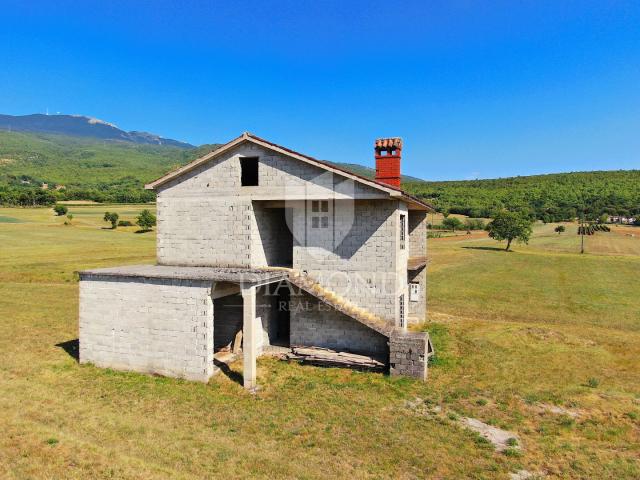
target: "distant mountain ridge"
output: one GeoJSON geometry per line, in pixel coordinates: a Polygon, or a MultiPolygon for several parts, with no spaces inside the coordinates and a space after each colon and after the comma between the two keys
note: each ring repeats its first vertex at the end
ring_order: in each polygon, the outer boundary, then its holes
{"type": "Polygon", "coordinates": [[[36,114],[17,116],[0,114],[0,130],[30,133],[36,133],[57,134],[76,137],[85,137],[106,140],[130,142],[140,144],[172,146],[182,148],[194,148],[194,146],[188,143],[162,137],[151,133],[139,131],[125,131],[110,123],[95,118],[79,115],[52,115],[36,114]]]}

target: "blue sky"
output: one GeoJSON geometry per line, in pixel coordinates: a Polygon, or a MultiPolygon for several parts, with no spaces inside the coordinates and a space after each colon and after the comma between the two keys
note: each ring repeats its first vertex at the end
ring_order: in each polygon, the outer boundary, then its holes
{"type": "Polygon", "coordinates": [[[107,120],[126,130],[144,130],[196,144],[227,141],[246,130],[321,159],[373,165],[372,141],[379,136],[403,136],[403,173],[430,179],[468,179],[580,170],[640,168],[640,3],[619,1],[428,2],[330,1],[225,2],[203,1],[2,1],[0,12],[0,113],[23,114],[39,112],[83,114],[107,120]]]}

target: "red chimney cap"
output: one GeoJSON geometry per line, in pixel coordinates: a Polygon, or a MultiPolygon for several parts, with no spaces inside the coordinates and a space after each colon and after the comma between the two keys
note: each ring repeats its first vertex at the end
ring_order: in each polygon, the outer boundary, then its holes
{"type": "Polygon", "coordinates": [[[402,149],[402,139],[399,137],[393,137],[391,138],[381,138],[375,140],[375,148],[380,150],[387,149],[402,149]]]}

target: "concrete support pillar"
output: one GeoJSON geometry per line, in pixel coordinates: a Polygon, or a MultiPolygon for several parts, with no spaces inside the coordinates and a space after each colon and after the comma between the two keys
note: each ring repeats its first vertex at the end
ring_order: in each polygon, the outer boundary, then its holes
{"type": "Polygon", "coordinates": [[[241,290],[243,301],[243,379],[244,387],[248,389],[255,389],[257,385],[256,382],[256,373],[257,367],[256,363],[257,353],[257,339],[256,310],[256,287],[252,286],[242,285],[241,290]]]}

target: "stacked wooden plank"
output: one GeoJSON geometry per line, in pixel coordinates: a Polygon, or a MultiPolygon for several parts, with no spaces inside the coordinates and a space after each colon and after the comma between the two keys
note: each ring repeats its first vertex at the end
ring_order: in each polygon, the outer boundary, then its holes
{"type": "Polygon", "coordinates": [[[292,347],[290,352],[286,354],[286,359],[291,360],[300,361],[300,363],[326,367],[335,367],[350,368],[362,371],[384,371],[386,367],[385,363],[379,361],[371,357],[347,352],[338,351],[317,347],[292,347]]]}

